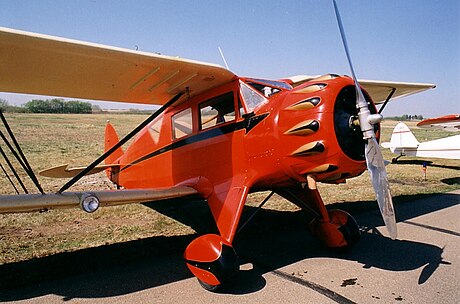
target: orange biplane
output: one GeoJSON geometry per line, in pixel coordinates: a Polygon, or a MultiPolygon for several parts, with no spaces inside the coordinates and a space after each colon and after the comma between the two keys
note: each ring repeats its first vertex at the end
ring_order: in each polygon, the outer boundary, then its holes
{"type": "Polygon", "coordinates": [[[433,88],[431,84],[402,83],[362,80],[333,74],[317,77],[299,76],[276,80],[240,77],[220,66],[199,62],[8,29],[0,28],[0,91],[161,105],[144,123],[120,140],[109,122],[106,128],[105,153],[86,168],[55,167],[41,173],[46,176],[71,178],[58,193],[6,196],[0,197],[0,212],[18,212],[78,206],[90,213],[100,206],[160,200],[173,197],[200,196],[207,201],[219,233],[200,236],[186,248],[184,256],[188,267],[206,289],[214,290],[231,278],[239,269],[237,255],[232,246],[247,196],[250,192],[270,190],[317,216],[310,226],[313,233],[329,248],[351,247],[359,238],[358,225],[351,215],[341,210],[327,211],[316,187],[317,182],[338,184],[361,174],[369,168],[379,204],[391,237],[396,238],[395,219],[383,161],[377,141],[380,133],[379,124],[382,118],[375,106],[396,98],[433,88]],[[120,189],[109,191],[67,192],[68,188],[85,175],[103,170],[120,189]],[[136,140],[125,150],[121,146],[134,135],[136,140]]]}

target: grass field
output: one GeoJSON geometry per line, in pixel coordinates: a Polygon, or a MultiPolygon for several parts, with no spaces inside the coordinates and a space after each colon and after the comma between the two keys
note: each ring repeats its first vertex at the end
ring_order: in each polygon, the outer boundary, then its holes
{"type": "MultiPolygon", "coordinates": [[[[182,235],[196,233],[192,228],[162,215],[144,205],[128,205],[109,208],[102,208],[93,214],[87,214],[78,209],[66,210],[55,210],[38,213],[0,215],[0,264],[16,262],[63,252],[161,235],[182,235]]],[[[121,136],[127,133],[147,117],[143,115],[115,114],[73,115],[30,114],[7,114],[6,116],[31,165],[36,172],[52,166],[68,163],[75,165],[86,165],[102,154],[104,129],[107,120],[110,120],[121,136]]],[[[440,193],[460,188],[460,160],[425,159],[429,162],[426,181],[423,180],[421,161],[413,158],[402,158],[399,164],[391,164],[387,167],[393,195],[396,199],[410,195],[440,193]]],[[[361,176],[341,185],[320,185],[319,189],[325,201],[329,203],[356,202],[366,202],[374,200],[374,196],[367,172],[361,176]]],[[[114,188],[104,173],[83,178],[72,190],[109,189],[114,188]]],[[[414,128],[415,123],[408,123],[414,130],[415,135],[421,141],[452,135],[452,133],[437,131],[426,131],[414,128]]],[[[264,208],[289,211],[296,211],[297,207],[276,196],[264,208]]],[[[67,180],[57,179],[39,178],[46,192],[57,191],[67,180]]],[[[0,194],[15,194],[13,190],[2,172],[0,172],[0,194]]],[[[388,121],[383,124],[383,141],[388,141],[396,121],[388,121]]],[[[248,204],[255,205],[264,197],[264,193],[251,195],[248,204]]],[[[386,160],[395,157],[388,151],[383,151],[386,160]]],[[[27,182],[28,189],[33,189],[32,183],[27,182]]]]}

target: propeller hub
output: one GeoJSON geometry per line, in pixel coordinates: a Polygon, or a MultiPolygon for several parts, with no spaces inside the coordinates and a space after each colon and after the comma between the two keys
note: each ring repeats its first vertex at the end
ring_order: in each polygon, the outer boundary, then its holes
{"type": "Polygon", "coordinates": [[[381,123],[383,119],[383,116],[380,114],[373,114],[369,115],[367,119],[368,121],[371,125],[375,125],[381,123]]]}
{"type": "MultiPolygon", "coordinates": [[[[336,137],[340,147],[345,154],[352,159],[357,161],[361,161],[365,160],[364,149],[365,141],[363,138],[363,133],[361,129],[361,121],[358,114],[358,110],[356,107],[356,88],[352,85],[347,85],[338,93],[334,107],[334,126],[336,137]]],[[[376,113],[376,109],[373,105],[369,96],[364,91],[364,97],[369,107],[370,114],[376,113]]],[[[371,132],[377,132],[379,125],[377,124],[375,127],[371,125],[371,132]]]]}

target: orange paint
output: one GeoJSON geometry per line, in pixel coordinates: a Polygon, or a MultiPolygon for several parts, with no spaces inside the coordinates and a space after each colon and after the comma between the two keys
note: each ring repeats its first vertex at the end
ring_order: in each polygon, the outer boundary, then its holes
{"type": "MultiPolygon", "coordinates": [[[[167,110],[140,133],[130,147],[114,162],[121,164],[115,183],[126,188],[147,188],[170,187],[178,185],[190,185],[200,192],[207,200],[220,233],[225,240],[232,242],[247,195],[251,191],[274,189],[281,187],[295,187],[306,182],[306,176],[311,173],[316,180],[331,183],[343,183],[347,179],[360,175],[366,169],[364,158],[345,152],[342,145],[352,150],[363,151],[363,147],[353,147],[354,143],[339,143],[337,132],[347,127],[351,115],[341,113],[342,117],[336,113],[339,93],[346,88],[350,105],[354,109],[353,81],[348,77],[329,77],[330,79],[313,80],[295,88],[271,87],[272,92],[278,91],[269,97],[264,97],[265,92],[263,81],[241,78],[208,91],[167,110]],[[210,105],[215,99],[218,112],[210,105]],[[230,108],[233,113],[223,113],[230,108]],[[296,132],[288,132],[297,127],[296,132]],[[254,100],[261,102],[255,105],[254,100]]],[[[361,131],[357,130],[358,141],[362,142],[361,131]]]]}

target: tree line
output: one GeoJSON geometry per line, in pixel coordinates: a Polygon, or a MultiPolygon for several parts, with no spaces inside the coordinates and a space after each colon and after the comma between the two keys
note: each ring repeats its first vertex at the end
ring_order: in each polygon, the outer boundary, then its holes
{"type": "Polygon", "coordinates": [[[83,102],[74,100],[72,101],[65,101],[62,99],[53,99],[41,100],[35,99],[26,103],[24,106],[30,113],[52,113],[75,114],[87,114],[92,113],[92,105],[88,102],[83,102]]]}
{"type": "Polygon", "coordinates": [[[415,115],[405,114],[401,116],[387,117],[384,118],[388,120],[388,119],[402,121],[420,120],[423,120],[424,118],[424,116],[422,115],[415,115]]]}
{"type": "Polygon", "coordinates": [[[75,114],[87,114],[92,113],[94,108],[97,107],[96,111],[101,109],[97,106],[93,106],[91,103],[74,100],[70,101],[66,101],[62,99],[58,98],[52,99],[45,99],[47,100],[36,99],[29,101],[21,107],[15,106],[10,105],[7,100],[0,99],[0,109],[5,112],[14,112],[37,113],[52,113],[75,114]]]}

